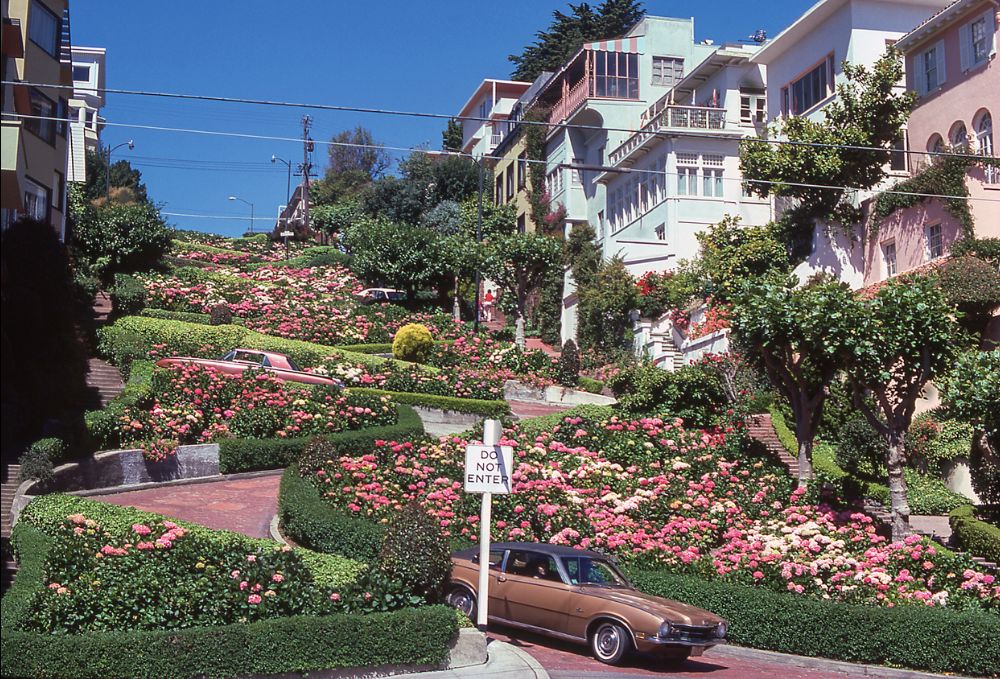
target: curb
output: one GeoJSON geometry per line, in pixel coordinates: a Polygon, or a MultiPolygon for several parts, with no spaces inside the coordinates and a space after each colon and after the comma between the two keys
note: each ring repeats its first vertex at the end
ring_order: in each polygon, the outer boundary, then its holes
{"type": "Polygon", "coordinates": [[[113,495],[121,493],[165,487],[184,485],[194,485],[235,480],[249,479],[283,474],[284,470],[268,470],[197,477],[186,479],[175,479],[158,482],[149,482],[75,491],[66,491],[66,494],[84,497],[98,495],[113,495]]]}
{"type": "Polygon", "coordinates": [[[827,670],[858,677],[877,677],[883,679],[950,679],[967,675],[955,674],[946,675],[934,673],[833,660],[825,658],[802,656],[738,646],[727,645],[714,647],[711,651],[712,655],[754,660],[763,660],[780,664],[808,669],[827,670]]]}

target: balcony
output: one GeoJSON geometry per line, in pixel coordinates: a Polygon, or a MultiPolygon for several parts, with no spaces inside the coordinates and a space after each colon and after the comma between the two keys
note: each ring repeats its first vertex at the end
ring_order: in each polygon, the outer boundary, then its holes
{"type": "Polygon", "coordinates": [[[725,108],[694,106],[664,105],[655,111],[643,128],[631,136],[609,155],[608,161],[612,165],[617,165],[650,140],[655,138],[659,132],[674,130],[696,130],[713,131],[735,129],[732,125],[727,126],[726,116],[727,112],[725,108]]]}
{"type": "Polygon", "coordinates": [[[608,51],[585,48],[551,81],[543,98],[549,100],[559,97],[551,106],[548,122],[552,125],[558,124],[568,119],[589,100],[640,101],[638,59],[637,53],[608,51]]]}

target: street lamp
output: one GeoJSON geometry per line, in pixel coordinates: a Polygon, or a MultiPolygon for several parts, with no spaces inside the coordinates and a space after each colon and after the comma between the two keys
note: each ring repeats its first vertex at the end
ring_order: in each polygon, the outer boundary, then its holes
{"type": "Polygon", "coordinates": [[[128,141],[117,145],[109,149],[107,153],[106,170],[106,199],[109,199],[110,193],[110,177],[111,155],[117,149],[123,146],[128,146],[129,150],[134,149],[134,140],[130,139],[128,141]]]}
{"type": "Polygon", "coordinates": [[[236,196],[230,195],[227,200],[234,201],[239,201],[244,203],[250,206],[251,210],[250,232],[253,233],[254,231],[254,203],[241,198],[236,196]]]}
{"type": "Polygon", "coordinates": [[[271,160],[272,164],[273,164],[279,161],[287,166],[287,173],[286,196],[286,205],[290,200],[290,183],[292,164],[290,161],[280,158],[273,154],[272,153],[271,160]]]}

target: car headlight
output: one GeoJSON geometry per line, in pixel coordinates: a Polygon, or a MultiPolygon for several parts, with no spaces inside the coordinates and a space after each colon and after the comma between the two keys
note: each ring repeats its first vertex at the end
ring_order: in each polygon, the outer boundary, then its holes
{"type": "Polygon", "coordinates": [[[722,622],[717,625],[715,632],[715,636],[720,639],[725,638],[728,630],[727,624],[726,622],[722,622]]]}
{"type": "Polygon", "coordinates": [[[658,635],[661,638],[667,638],[671,635],[672,631],[672,627],[670,623],[666,621],[664,621],[659,628],[658,635]]]}

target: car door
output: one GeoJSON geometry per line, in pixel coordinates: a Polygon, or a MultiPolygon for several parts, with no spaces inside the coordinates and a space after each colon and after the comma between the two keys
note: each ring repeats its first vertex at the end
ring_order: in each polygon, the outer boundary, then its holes
{"type": "Polygon", "coordinates": [[[512,622],[558,633],[565,627],[566,601],[570,587],[563,580],[555,560],[552,556],[529,550],[510,550],[503,576],[503,596],[505,603],[506,619],[512,622]]]}

